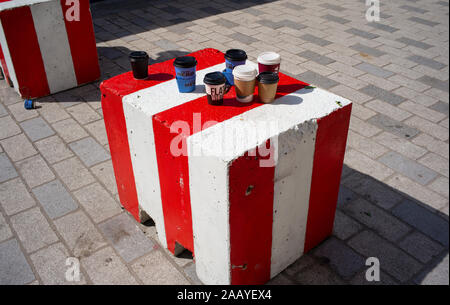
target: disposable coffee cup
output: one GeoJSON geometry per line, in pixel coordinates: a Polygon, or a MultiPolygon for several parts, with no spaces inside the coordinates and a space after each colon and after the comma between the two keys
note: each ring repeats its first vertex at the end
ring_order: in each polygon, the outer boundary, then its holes
{"type": "Polygon", "coordinates": [[[195,57],[189,56],[184,56],[182,57],[178,57],[175,59],[173,64],[175,69],[176,77],[178,88],[181,93],[191,92],[195,90],[196,82],[196,69],[197,61],[195,57]]]}
{"type": "Polygon", "coordinates": [[[134,78],[139,80],[146,79],[148,76],[148,69],[149,57],[147,53],[143,51],[134,51],[129,54],[129,58],[134,78]]]}
{"type": "Polygon", "coordinates": [[[208,103],[211,105],[223,105],[223,97],[226,91],[226,85],[225,87],[226,80],[225,76],[220,72],[212,72],[206,74],[204,78],[204,82],[207,95],[208,103]]]}
{"type": "Polygon", "coordinates": [[[266,103],[272,103],[274,100],[276,95],[278,83],[279,81],[279,77],[277,73],[273,72],[266,71],[261,73],[257,76],[258,86],[258,92],[261,102],[266,103]]]}
{"type": "Polygon", "coordinates": [[[234,68],[233,72],[235,88],[236,92],[236,99],[243,103],[248,103],[252,101],[254,93],[257,72],[255,66],[248,64],[244,64],[246,65],[241,65],[234,68]]]}
{"type": "Polygon", "coordinates": [[[259,71],[259,73],[268,71],[270,72],[274,72],[278,73],[280,68],[281,58],[281,57],[278,53],[272,52],[264,52],[259,55],[257,59],[259,71]]]}
{"type": "Polygon", "coordinates": [[[226,71],[228,72],[232,72],[234,68],[234,67],[245,64],[247,59],[247,55],[245,51],[240,49],[230,49],[226,51],[225,56],[226,71]]]}

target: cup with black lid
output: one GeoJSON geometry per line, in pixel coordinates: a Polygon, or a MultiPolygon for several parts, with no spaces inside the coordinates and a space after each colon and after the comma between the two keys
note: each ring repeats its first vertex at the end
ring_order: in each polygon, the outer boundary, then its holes
{"type": "Polygon", "coordinates": [[[275,72],[271,72],[268,71],[260,73],[257,77],[258,85],[258,94],[262,103],[272,103],[274,100],[276,95],[279,78],[278,74],[275,72]]]}
{"type": "Polygon", "coordinates": [[[226,51],[225,56],[225,63],[226,67],[224,71],[222,72],[225,76],[229,85],[234,85],[234,81],[232,72],[235,67],[240,65],[244,65],[245,64],[247,59],[247,55],[245,51],[240,49],[230,49],[226,51]]]}
{"type": "Polygon", "coordinates": [[[182,56],[175,59],[173,64],[175,69],[176,77],[178,88],[181,93],[191,92],[195,90],[196,82],[196,69],[197,61],[195,57],[189,56],[182,56]]]}
{"type": "Polygon", "coordinates": [[[207,94],[208,103],[211,105],[223,105],[223,97],[226,92],[226,85],[225,87],[226,79],[222,72],[212,72],[206,74],[204,78],[205,89],[207,94]]]}
{"type": "Polygon", "coordinates": [[[143,51],[134,51],[129,54],[129,58],[134,78],[140,80],[146,79],[148,76],[148,69],[149,57],[147,53],[143,51]]]}

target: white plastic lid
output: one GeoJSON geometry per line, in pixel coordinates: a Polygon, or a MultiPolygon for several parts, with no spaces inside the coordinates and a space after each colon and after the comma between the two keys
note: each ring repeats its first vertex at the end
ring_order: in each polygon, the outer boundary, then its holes
{"type": "Polygon", "coordinates": [[[232,73],[234,77],[235,78],[239,80],[246,81],[250,81],[256,78],[257,72],[257,70],[255,66],[250,64],[246,64],[242,65],[239,65],[234,68],[232,73]]]}
{"type": "Polygon", "coordinates": [[[258,56],[257,61],[262,64],[267,65],[275,65],[280,63],[281,62],[281,58],[280,54],[273,52],[263,52],[258,56]]]}

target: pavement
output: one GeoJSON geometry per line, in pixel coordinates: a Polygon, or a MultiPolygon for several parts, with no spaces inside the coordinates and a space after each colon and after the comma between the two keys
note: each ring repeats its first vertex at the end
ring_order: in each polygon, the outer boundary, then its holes
{"type": "MultiPolygon", "coordinates": [[[[127,54],[131,50],[143,50],[149,53],[152,62],[159,62],[209,46],[224,51],[230,48],[244,48],[252,61],[261,51],[272,50],[282,54],[282,72],[348,98],[354,102],[347,148],[333,236],[304,256],[272,280],[269,284],[449,284],[449,216],[449,2],[436,0],[380,1],[380,22],[367,22],[365,1],[297,0],[209,0],[175,1],[113,0],[93,3],[92,10],[103,80],[130,70],[127,54]],[[374,256],[380,267],[380,281],[367,281],[366,272],[370,266],[365,261],[374,256]]],[[[1,80],[0,94],[0,284],[198,284],[193,259],[188,251],[175,258],[159,245],[153,223],[139,224],[120,206],[102,116],[98,82],[39,99],[39,110],[24,110],[23,100],[1,80]],[[79,282],[74,271],[80,261],[79,282]]]]}

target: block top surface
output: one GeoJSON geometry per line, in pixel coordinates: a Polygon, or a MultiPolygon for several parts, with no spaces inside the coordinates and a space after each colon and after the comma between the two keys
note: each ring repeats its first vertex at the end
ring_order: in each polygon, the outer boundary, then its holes
{"type": "Polygon", "coordinates": [[[0,0],[0,12],[4,10],[12,9],[24,6],[29,6],[35,4],[53,1],[58,1],[56,0],[0,0]]]}

